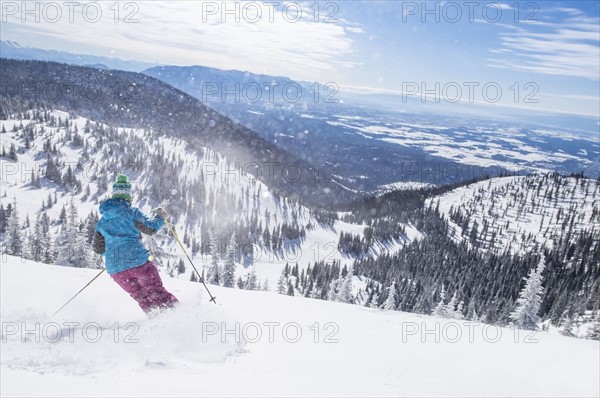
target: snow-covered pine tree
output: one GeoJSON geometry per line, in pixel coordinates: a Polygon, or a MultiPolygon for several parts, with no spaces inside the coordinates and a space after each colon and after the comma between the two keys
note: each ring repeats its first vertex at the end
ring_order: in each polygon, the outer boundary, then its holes
{"type": "Polygon", "coordinates": [[[475,322],[481,322],[481,318],[477,313],[476,309],[473,308],[473,309],[469,316],[468,317],[469,320],[475,322]]]}
{"type": "Polygon", "coordinates": [[[338,302],[350,303],[354,303],[353,288],[353,272],[351,267],[341,282],[338,293],[336,298],[338,302]]]}
{"type": "Polygon", "coordinates": [[[283,294],[286,292],[287,280],[286,276],[286,272],[285,268],[284,268],[278,280],[277,287],[277,291],[279,294],[283,294]]]}
{"type": "Polygon", "coordinates": [[[41,261],[48,264],[52,263],[54,260],[54,249],[53,242],[50,236],[49,227],[49,219],[46,213],[44,212],[41,217],[41,233],[42,235],[41,240],[43,249],[43,256],[41,261]]]}
{"type": "Polygon", "coordinates": [[[95,212],[90,212],[90,213],[86,218],[85,222],[86,226],[86,239],[88,243],[88,244],[92,244],[95,233],[95,228],[98,221],[98,216],[95,212]]]}
{"type": "Polygon", "coordinates": [[[33,231],[29,236],[28,243],[28,257],[34,261],[39,262],[43,261],[44,248],[42,230],[40,216],[38,216],[35,223],[33,231]]]}
{"type": "Polygon", "coordinates": [[[179,275],[185,273],[186,271],[185,263],[184,263],[183,259],[180,259],[177,266],[177,274],[179,275]]]}
{"type": "Polygon", "coordinates": [[[442,285],[442,288],[440,294],[440,299],[438,303],[432,312],[432,316],[445,318],[449,318],[450,317],[448,313],[448,308],[444,301],[445,301],[445,294],[446,294],[444,285],[442,285]]]}
{"type": "Polygon", "coordinates": [[[60,184],[61,180],[61,174],[59,169],[57,165],[50,154],[49,155],[48,153],[47,158],[45,173],[45,177],[50,181],[60,184]]]}
{"type": "Polygon", "coordinates": [[[7,217],[6,212],[3,205],[0,202],[0,235],[5,233],[7,226],[8,220],[7,222],[7,217]]]}
{"type": "Polygon", "coordinates": [[[329,287],[327,294],[327,300],[332,301],[336,301],[339,293],[340,284],[342,280],[342,279],[337,278],[339,279],[335,279],[330,282],[329,287]]]}
{"type": "Polygon", "coordinates": [[[92,253],[91,248],[87,241],[86,231],[82,228],[77,217],[77,211],[72,197],[71,199],[70,206],[70,212],[74,214],[71,227],[72,233],[75,237],[75,252],[72,260],[75,267],[92,267],[93,265],[92,253]]]}
{"type": "Polygon", "coordinates": [[[18,161],[18,157],[16,152],[16,148],[14,144],[15,143],[11,143],[8,155],[8,159],[9,158],[14,161],[18,161]]]}
{"type": "Polygon", "coordinates": [[[23,241],[21,231],[21,227],[17,209],[16,196],[13,200],[13,204],[8,222],[6,234],[6,248],[9,254],[16,255],[22,254],[23,246],[23,241]]]}
{"type": "Polygon", "coordinates": [[[63,208],[62,206],[61,211],[59,217],[59,222],[66,224],[67,222],[67,214],[65,206],[63,204],[63,208]]]}
{"type": "Polygon", "coordinates": [[[448,303],[444,303],[445,299],[446,291],[443,285],[440,295],[440,300],[432,312],[433,316],[446,318],[451,319],[464,319],[463,310],[464,302],[462,301],[457,304],[458,298],[458,293],[456,290],[448,303]]]}
{"type": "Polygon", "coordinates": [[[573,323],[571,319],[572,318],[566,318],[562,329],[561,334],[568,337],[574,337],[573,330],[573,323]]]}
{"type": "Polygon", "coordinates": [[[254,268],[254,266],[248,274],[246,279],[244,283],[244,289],[247,290],[258,290],[257,278],[256,273],[254,268]]]}
{"type": "Polygon", "coordinates": [[[219,260],[219,254],[218,245],[214,236],[211,232],[210,237],[210,242],[211,264],[207,273],[207,280],[209,284],[219,285],[221,281],[220,269],[219,260]]]}
{"type": "Polygon", "coordinates": [[[457,291],[455,291],[449,303],[447,304],[446,309],[447,315],[448,318],[457,319],[463,319],[464,317],[462,313],[464,302],[462,301],[457,304],[458,298],[457,291]]]}
{"type": "Polygon", "coordinates": [[[57,249],[56,257],[57,263],[61,265],[71,265],[71,254],[74,250],[74,243],[71,237],[67,223],[63,223],[56,239],[56,251],[57,249]]]}
{"type": "Polygon", "coordinates": [[[517,300],[517,306],[514,311],[510,314],[510,318],[518,328],[528,330],[538,330],[540,321],[539,311],[543,292],[542,279],[541,275],[545,266],[545,261],[542,257],[537,267],[531,270],[527,278],[525,278],[525,285],[521,291],[517,300]]]}
{"type": "Polygon", "coordinates": [[[373,293],[369,306],[371,308],[379,308],[378,300],[379,298],[379,294],[376,292],[373,293]]]}
{"type": "Polygon", "coordinates": [[[90,249],[88,245],[85,232],[80,231],[79,226],[77,209],[75,205],[73,197],[71,197],[67,211],[66,218],[61,231],[57,239],[59,252],[57,262],[62,265],[84,268],[89,267],[93,265],[90,256],[90,249]]]}
{"type": "Polygon", "coordinates": [[[310,292],[308,296],[308,298],[317,299],[321,299],[321,293],[315,284],[313,288],[310,292]]]}
{"type": "Polygon", "coordinates": [[[396,285],[395,279],[387,289],[388,291],[387,298],[384,304],[383,308],[386,310],[396,310],[396,302],[397,298],[396,285]]]}
{"type": "Polygon", "coordinates": [[[599,315],[594,322],[592,327],[590,328],[586,337],[593,340],[599,340],[600,342],[600,315],[599,315]]]}
{"type": "Polygon", "coordinates": [[[227,249],[226,257],[223,269],[223,287],[234,287],[235,283],[235,271],[236,267],[235,260],[235,252],[237,244],[236,245],[235,235],[232,235],[229,243],[227,249]]]}
{"type": "Polygon", "coordinates": [[[295,292],[294,287],[290,281],[288,279],[287,286],[287,293],[285,293],[289,296],[295,296],[295,292]]]}

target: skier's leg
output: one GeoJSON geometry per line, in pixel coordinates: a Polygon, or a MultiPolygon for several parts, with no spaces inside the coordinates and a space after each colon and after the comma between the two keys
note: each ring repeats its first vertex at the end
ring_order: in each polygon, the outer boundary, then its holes
{"type": "Polygon", "coordinates": [[[157,308],[172,307],[178,303],[178,299],[164,288],[163,284],[157,269],[153,262],[149,261],[140,267],[142,275],[137,279],[146,296],[146,300],[150,303],[150,310],[157,308]]]}
{"type": "Polygon", "coordinates": [[[130,269],[111,275],[112,279],[128,293],[137,302],[144,312],[150,311],[153,303],[148,298],[146,292],[139,282],[140,274],[139,267],[130,269]]]}

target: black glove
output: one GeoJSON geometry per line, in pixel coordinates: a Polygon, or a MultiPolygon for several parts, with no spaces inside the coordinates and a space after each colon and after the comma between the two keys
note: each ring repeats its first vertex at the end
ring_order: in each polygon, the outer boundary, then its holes
{"type": "Polygon", "coordinates": [[[169,217],[169,213],[161,207],[159,207],[153,210],[154,214],[159,217],[165,220],[167,220],[169,217]]]}

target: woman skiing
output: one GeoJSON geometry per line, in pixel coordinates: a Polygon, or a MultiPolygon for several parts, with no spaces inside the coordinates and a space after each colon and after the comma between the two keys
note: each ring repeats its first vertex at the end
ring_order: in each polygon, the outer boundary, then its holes
{"type": "Polygon", "coordinates": [[[105,256],[106,270],[113,280],[135,299],[141,308],[150,316],[158,310],[172,307],[178,303],[178,299],[164,288],[157,269],[151,259],[149,251],[143,246],[141,239],[141,233],[153,235],[163,226],[169,214],[160,207],[154,210],[155,218],[149,218],[139,209],[131,206],[131,186],[126,175],[120,174],[112,187],[112,198],[102,201],[99,208],[102,215],[96,226],[96,231],[93,244],[94,251],[105,256]]]}

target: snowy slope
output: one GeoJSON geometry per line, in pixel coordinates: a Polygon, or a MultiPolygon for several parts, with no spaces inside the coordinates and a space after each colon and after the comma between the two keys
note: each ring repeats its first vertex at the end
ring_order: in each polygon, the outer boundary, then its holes
{"type": "Polygon", "coordinates": [[[507,249],[514,253],[532,251],[535,247],[546,246],[551,247],[555,241],[585,230],[591,232],[600,230],[600,181],[582,178],[564,177],[552,174],[541,174],[518,177],[508,177],[496,178],[464,186],[428,201],[427,205],[439,206],[439,210],[449,221],[451,228],[451,235],[458,241],[468,238],[477,224],[477,243],[484,249],[507,249]],[[460,212],[460,217],[452,216],[455,212],[460,212]],[[459,225],[460,218],[465,221],[463,225],[459,225]]]}
{"type": "Polygon", "coordinates": [[[61,313],[52,318],[53,311],[89,280],[97,271],[39,264],[6,255],[0,264],[2,341],[1,350],[1,395],[6,396],[299,396],[311,395],[332,396],[599,396],[600,342],[568,338],[546,332],[539,332],[532,336],[507,329],[404,313],[382,311],[330,302],[214,287],[219,305],[209,304],[199,285],[165,277],[165,284],[184,304],[178,311],[148,321],[129,298],[104,274],[61,313]],[[237,336],[233,332],[222,342],[221,336],[204,333],[212,327],[234,330],[237,323],[242,331],[238,335],[257,342],[236,343],[237,336]],[[270,343],[267,322],[278,322],[270,343]],[[65,325],[68,321],[80,324],[70,335],[65,325]],[[49,342],[58,336],[56,326],[63,327],[63,340],[49,342]],[[116,323],[121,327],[118,339],[110,327],[116,323]],[[21,340],[24,326],[31,331],[25,341],[21,340]],[[126,343],[125,339],[131,332],[134,342],[126,343]],[[297,342],[293,344],[298,331],[302,334],[297,342]],[[257,340],[256,330],[263,332],[257,340]],[[100,341],[91,342],[97,334],[100,341]]]}
{"type": "MultiPolygon", "coordinates": [[[[116,171],[128,172],[133,181],[134,204],[149,212],[154,204],[148,202],[141,192],[153,183],[163,183],[156,180],[157,171],[142,155],[142,165],[137,164],[140,154],[157,154],[159,150],[166,162],[178,164],[177,189],[160,191],[161,199],[170,200],[172,210],[177,205],[181,210],[173,210],[177,228],[182,238],[186,235],[204,246],[210,244],[201,240],[207,233],[201,227],[203,222],[209,222],[210,232],[218,233],[214,227],[242,220],[251,220],[254,215],[264,228],[272,229],[282,223],[295,224],[306,229],[306,236],[301,239],[285,239],[281,249],[275,251],[259,239],[253,246],[253,257],[237,267],[236,277],[244,277],[253,269],[261,282],[269,281],[269,289],[273,290],[286,262],[295,263],[302,269],[317,261],[337,261],[349,266],[355,258],[338,251],[337,244],[341,233],[350,233],[361,236],[366,226],[335,221],[331,225],[319,223],[308,208],[294,201],[273,194],[269,187],[246,172],[244,165],[234,164],[218,153],[203,147],[191,148],[185,140],[168,137],[146,130],[112,127],[131,144],[130,148],[108,141],[96,133],[86,131],[87,119],[70,115],[62,111],[49,111],[50,116],[63,121],[69,118],[87,147],[76,146],[69,140],[67,128],[30,118],[2,120],[0,125],[6,132],[2,134],[2,145],[7,152],[12,144],[17,148],[18,161],[14,162],[5,157],[0,158],[2,174],[1,200],[4,208],[16,198],[21,224],[29,217],[32,227],[37,216],[45,211],[52,220],[58,219],[63,207],[67,207],[72,197],[81,220],[92,212],[97,212],[99,202],[110,194],[100,190],[99,185],[105,181],[109,186],[116,171]],[[46,153],[43,149],[46,142],[56,146],[55,161],[61,162],[61,173],[71,166],[84,191],[89,187],[89,196],[82,193],[71,194],[58,185],[42,177],[40,188],[31,185],[31,170],[37,175],[44,175],[47,164],[46,153]],[[183,191],[194,184],[203,188],[204,196],[193,196],[191,190],[183,200],[183,191]],[[32,128],[34,137],[27,148],[23,138],[23,131],[32,128]],[[57,194],[57,203],[48,209],[42,209],[42,202],[57,194]],[[227,196],[233,197],[236,208],[224,206],[227,196]],[[106,162],[116,157],[120,159],[119,170],[115,170],[116,164],[106,162]]],[[[158,248],[157,263],[165,268],[170,263],[171,270],[183,256],[174,241],[164,231],[147,244],[158,248]]],[[[406,224],[406,237],[397,241],[376,243],[370,252],[374,255],[397,250],[407,241],[421,238],[421,233],[411,226],[406,224]]],[[[192,256],[201,272],[211,265],[211,255],[199,255],[192,256]]],[[[183,274],[174,274],[179,279],[190,280],[192,268],[188,266],[183,274]]],[[[53,236],[58,235],[62,227],[61,223],[52,223],[50,229],[53,236]]],[[[190,242],[186,242],[188,252],[192,252],[190,242]]],[[[99,124],[107,129],[111,127],[99,124]]]]}

